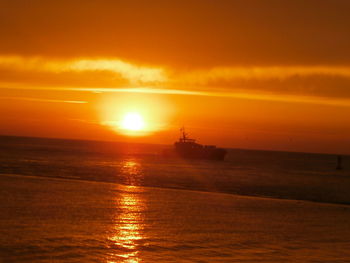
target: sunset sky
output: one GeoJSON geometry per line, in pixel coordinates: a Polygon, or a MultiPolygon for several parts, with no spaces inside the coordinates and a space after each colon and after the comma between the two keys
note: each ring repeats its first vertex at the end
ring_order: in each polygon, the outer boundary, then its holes
{"type": "Polygon", "coordinates": [[[30,0],[0,0],[0,135],[14,135],[171,144],[177,139],[179,128],[184,124],[190,134],[202,143],[238,148],[340,153],[350,153],[350,1],[330,0],[244,0],[240,1],[184,0],[169,1],[101,0],[52,0],[48,1],[30,0]],[[138,119],[137,113],[143,118],[138,131],[128,130],[127,116],[138,119]]]}

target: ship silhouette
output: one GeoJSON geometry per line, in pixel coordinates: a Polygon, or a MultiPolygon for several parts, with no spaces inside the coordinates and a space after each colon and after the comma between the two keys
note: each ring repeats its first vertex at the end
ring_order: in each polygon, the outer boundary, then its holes
{"type": "Polygon", "coordinates": [[[185,131],[184,127],[180,128],[181,135],[178,141],[174,143],[174,149],[168,149],[164,150],[163,155],[167,157],[176,156],[187,159],[197,159],[218,160],[224,160],[228,150],[222,148],[218,148],[214,145],[202,145],[196,142],[196,140],[189,138],[185,131]]]}

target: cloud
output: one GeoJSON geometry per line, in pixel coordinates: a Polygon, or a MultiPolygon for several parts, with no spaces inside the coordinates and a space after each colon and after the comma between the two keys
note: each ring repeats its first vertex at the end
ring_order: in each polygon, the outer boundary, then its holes
{"type": "Polygon", "coordinates": [[[47,99],[38,98],[28,97],[0,97],[0,100],[19,100],[26,101],[41,102],[58,103],[66,103],[79,104],[83,104],[88,103],[87,101],[69,100],[65,100],[47,99]]]}
{"type": "Polygon", "coordinates": [[[198,70],[181,71],[174,69],[150,66],[142,66],[115,58],[91,58],[55,59],[42,57],[0,56],[0,72],[2,76],[2,83],[0,83],[4,88],[53,90],[60,91],[66,90],[98,93],[107,92],[153,93],[162,94],[185,95],[224,97],[257,100],[292,102],[327,105],[349,106],[350,94],[350,67],[344,66],[278,66],[232,67],[217,67],[198,70]]]}
{"type": "Polygon", "coordinates": [[[159,68],[152,68],[136,66],[132,64],[124,62],[120,60],[99,59],[97,60],[81,59],[73,62],[68,62],[67,70],[75,71],[88,71],[97,70],[110,71],[119,74],[126,79],[132,82],[163,82],[167,80],[164,70],[159,68]]]}
{"type": "MultiPolygon", "coordinates": [[[[292,103],[299,103],[343,107],[350,107],[350,98],[331,98],[315,96],[282,94],[274,94],[261,92],[223,91],[215,92],[217,91],[199,90],[190,90],[168,89],[162,88],[142,87],[130,88],[124,87],[114,88],[92,87],[65,87],[63,88],[59,87],[54,88],[36,87],[25,88],[31,90],[44,90],[67,91],[75,91],[99,93],[132,93],[153,94],[176,95],[198,96],[213,97],[219,97],[252,100],[268,101],[292,103]]],[[[74,102],[77,103],[88,103],[86,102],[74,102]]],[[[68,101],[59,101],[62,102],[70,102],[68,101]]],[[[19,87],[18,89],[24,89],[19,87]]]]}
{"type": "Polygon", "coordinates": [[[115,58],[79,58],[62,60],[53,59],[42,57],[4,56],[0,56],[0,69],[6,70],[54,73],[77,73],[86,72],[90,74],[93,72],[110,72],[132,83],[167,83],[190,84],[212,84],[237,80],[269,80],[273,79],[280,80],[285,80],[293,77],[330,76],[350,78],[350,66],[278,66],[216,67],[199,70],[192,70],[184,71],[174,70],[170,71],[160,67],[141,66],[115,58]]]}
{"type": "Polygon", "coordinates": [[[185,90],[169,89],[165,89],[146,87],[140,87],[136,88],[76,88],[72,90],[88,91],[93,92],[99,93],[97,92],[126,93],[134,93],[157,94],[180,95],[202,96],[217,97],[221,97],[241,99],[254,100],[271,101],[293,103],[301,103],[322,105],[333,106],[350,107],[350,99],[330,98],[321,97],[315,96],[300,96],[285,94],[275,94],[259,92],[252,93],[246,92],[233,91],[229,92],[219,92],[203,90],[185,90]]]}
{"type": "Polygon", "coordinates": [[[319,75],[331,76],[350,77],[350,67],[344,67],[334,66],[330,67],[324,66],[273,66],[275,67],[267,66],[265,67],[217,67],[207,70],[198,70],[183,74],[178,78],[182,81],[194,84],[205,84],[224,80],[227,81],[237,79],[243,79],[248,80],[255,79],[264,80],[273,79],[284,80],[292,77],[299,76],[305,77],[319,75]]]}
{"type": "Polygon", "coordinates": [[[57,73],[72,72],[80,72],[87,71],[85,72],[98,71],[105,71],[113,73],[133,83],[164,82],[167,78],[164,70],[160,68],[139,66],[116,59],[90,59],[78,58],[70,60],[62,60],[46,59],[42,57],[3,56],[0,56],[0,68],[6,69],[24,71],[33,71],[57,73]]]}
{"type": "Polygon", "coordinates": [[[239,67],[216,67],[200,70],[178,71],[174,70],[170,73],[163,68],[159,67],[151,67],[141,66],[118,59],[114,58],[78,58],[66,60],[58,60],[41,57],[5,56],[0,56],[0,68],[5,69],[21,71],[35,71],[53,73],[103,71],[113,73],[133,83],[168,83],[201,84],[199,85],[216,83],[221,81],[244,80],[267,80],[272,79],[283,80],[297,76],[301,77],[318,76],[333,76],[350,78],[350,66],[283,66],[239,67]]]}

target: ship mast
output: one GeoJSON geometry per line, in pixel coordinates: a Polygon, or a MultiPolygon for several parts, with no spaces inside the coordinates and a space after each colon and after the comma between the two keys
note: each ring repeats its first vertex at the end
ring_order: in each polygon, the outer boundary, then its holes
{"type": "Polygon", "coordinates": [[[180,129],[181,135],[182,135],[181,139],[184,143],[187,139],[187,135],[186,137],[187,134],[185,133],[185,129],[183,125],[180,129]]]}
{"type": "Polygon", "coordinates": [[[194,139],[190,139],[187,135],[187,133],[185,131],[184,125],[183,128],[182,126],[180,130],[181,134],[180,139],[179,141],[181,142],[188,143],[192,142],[190,143],[195,143],[195,140],[194,139]]]}

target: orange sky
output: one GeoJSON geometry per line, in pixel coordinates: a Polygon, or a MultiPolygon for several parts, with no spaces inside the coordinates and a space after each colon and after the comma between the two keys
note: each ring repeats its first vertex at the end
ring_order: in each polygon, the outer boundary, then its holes
{"type": "Polygon", "coordinates": [[[183,0],[173,1],[114,1],[100,0],[70,1],[62,0],[46,1],[2,0],[0,6],[0,134],[161,143],[171,143],[177,138],[178,128],[184,124],[190,133],[201,142],[230,147],[341,153],[350,153],[350,34],[349,1],[296,1],[267,1],[255,0],[235,1],[183,0]],[[117,124],[122,115],[131,110],[137,110],[144,116],[148,131],[139,136],[125,136],[117,124]]]}

